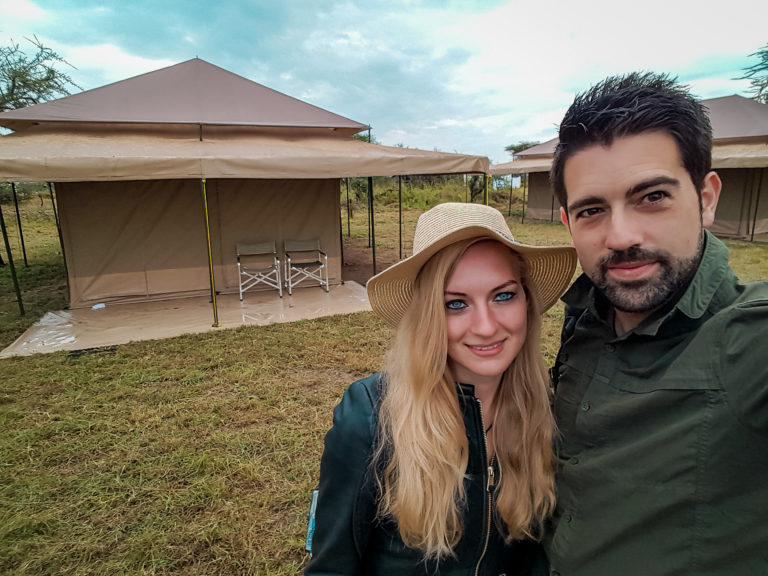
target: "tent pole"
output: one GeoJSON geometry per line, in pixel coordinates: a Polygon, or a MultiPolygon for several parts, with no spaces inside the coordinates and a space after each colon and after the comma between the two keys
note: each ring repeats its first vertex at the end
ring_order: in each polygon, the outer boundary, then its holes
{"type": "Polygon", "coordinates": [[[29,267],[26,251],[20,214],[17,196],[16,184],[17,183],[13,182],[11,183],[17,224],[21,245],[22,251],[25,267],[29,267]]]}
{"type": "Polygon", "coordinates": [[[369,176],[368,179],[368,190],[370,211],[369,212],[369,229],[371,237],[373,271],[373,275],[376,275],[377,271],[376,261],[375,240],[374,218],[373,197],[373,178],[369,176]]]}
{"type": "Polygon", "coordinates": [[[767,168],[761,168],[759,172],[758,184],[757,189],[757,196],[755,202],[754,213],[752,225],[751,238],[750,242],[754,242],[755,232],[756,228],[759,205],[760,198],[762,191],[763,176],[767,168]]]}
{"type": "Polygon", "coordinates": [[[523,205],[521,223],[525,223],[525,216],[527,196],[528,183],[528,179],[529,175],[527,173],[520,176],[524,178],[523,187],[523,205]]]}
{"type": "Polygon", "coordinates": [[[343,275],[344,256],[343,241],[343,226],[340,217],[339,223],[340,237],[339,235],[340,247],[340,253],[342,269],[342,273],[341,284],[344,284],[343,275]]]}
{"type": "Polygon", "coordinates": [[[512,187],[513,177],[510,173],[510,179],[509,196],[508,213],[508,217],[511,216],[512,195],[512,192],[513,188],[512,187]]]}
{"type": "Polygon", "coordinates": [[[550,221],[553,222],[554,222],[554,205],[555,200],[554,193],[552,195],[551,206],[550,221]]]}
{"type": "Polygon", "coordinates": [[[371,188],[372,184],[371,183],[371,178],[368,178],[368,187],[367,200],[366,198],[367,203],[368,221],[368,243],[367,247],[371,248],[371,222],[372,204],[371,199],[372,195],[371,188]]]}
{"type": "Polygon", "coordinates": [[[61,227],[56,204],[54,197],[54,188],[51,182],[47,182],[50,197],[60,245],[67,286],[67,295],[70,296],[70,284],[66,257],[61,227]]]}
{"type": "Polygon", "coordinates": [[[402,186],[401,177],[402,176],[398,175],[398,184],[399,206],[399,259],[402,260],[402,186]]]}
{"type": "Polygon", "coordinates": [[[488,174],[484,174],[484,202],[486,206],[489,205],[489,197],[488,182],[490,177],[488,174]]]}
{"type": "Polygon", "coordinates": [[[213,309],[214,319],[213,327],[219,327],[218,315],[216,299],[214,272],[212,257],[208,205],[206,185],[206,180],[204,177],[201,181],[204,209],[206,235],[208,260],[209,268],[210,280],[211,300],[213,309]]]}
{"type": "Polygon", "coordinates": [[[19,307],[20,315],[24,317],[25,313],[23,305],[21,292],[14,264],[6,227],[1,206],[0,208],[0,227],[2,230],[3,237],[8,259],[8,263],[10,268],[11,274],[13,281],[19,307]]]}
{"type": "Polygon", "coordinates": [[[347,213],[347,217],[348,239],[351,235],[350,226],[350,202],[349,198],[350,182],[348,177],[344,180],[346,180],[346,199],[347,213]]]}

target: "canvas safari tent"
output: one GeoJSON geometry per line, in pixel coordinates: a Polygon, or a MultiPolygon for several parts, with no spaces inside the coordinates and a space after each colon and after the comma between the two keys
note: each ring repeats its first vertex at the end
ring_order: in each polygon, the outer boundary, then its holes
{"type": "Polygon", "coordinates": [[[15,132],[0,138],[0,182],[45,181],[54,183],[68,275],[71,307],[85,307],[98,303],[175,298],[210,293],[212,276],[217,292],[230,293],[238,290],[235,248],[237,243],[274,240],[281,252],[284,240],[318,238],[329,257],[330,284],[341,283],[340,178],[408,174],[479,173],[488,171],[488,160],[483,157],[373,145],[350,137],[369,127],[275,91],[196,58],[180,64],[64,98],[0,114],[0,125],[15,132]]]}
{"type": "MultiPolygon", "coordinates": [[[[710,229],[719,236],[751,240],[768,241],[768,105],[736,95],[701,101],[708,109],[713,129],[713,141],[712,164],[722,179],[723,186],[714,223],[710,229]]],[[[555,221],[559,221],[559,204],[553,196],[549,180],[549,171],[557,142],[556,138],[517,153],[515,160],[491,166],[490,170],[493,175],[528,174],[528,184],[525,214],[527,218],[555,221]]]]}

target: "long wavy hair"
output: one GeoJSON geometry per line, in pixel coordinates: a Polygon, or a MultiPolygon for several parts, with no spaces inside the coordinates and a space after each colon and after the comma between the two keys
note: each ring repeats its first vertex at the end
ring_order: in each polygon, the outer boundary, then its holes
{"type": "MultiPolygon", "coordinates": [[[[445,248],[432,257],[422,269],[415,282],[412,302],[398,326],[393,343],[385,360],[386,383],[379,412],[379,429],[374,461],[380,496],[378,514],[395,520],[405,545],[422,550],[426,561],[451,556],[462,535],[465,500],[464,482],[468,461],[468,443],[455,380],[448,364],[444,295],[445,286],[458,261],[470,245],[486,239],[460,241],[445,248]]],[[[538,538],[543,521],[554,508],[555,498],[552,442],[555,428],[550,405],[550,385],[538,342],[541,322],[537,296],[530,285],[524,261],[510,249],[510,258],[518,262],[527,301],[527,335],[520,352],[504,374],[497,395],[494,424],[496,456],[501,472],[495,493],[495,522],[507,539],[529,537],[538,538]]]]}

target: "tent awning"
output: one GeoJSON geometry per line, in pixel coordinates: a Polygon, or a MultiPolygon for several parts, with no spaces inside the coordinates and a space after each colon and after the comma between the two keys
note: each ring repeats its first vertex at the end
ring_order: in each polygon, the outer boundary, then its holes
{"type": "Polygon", "coordinates": [[[768,143],[735,143],[731,144],[716,144],[713,146],[712,159],[712,167],[715,169],[730,168],[760,168],[768,166],[768,143]]]}
{"type": "Polygon", "coordinates": [[[227,127],[205,127],[201,137],[200,128],[194,126],[152,127],[115,130],[113,126],[86,128],[81,126],[75,131],[65,128],[39,127],[0,137],[0,181],[103,181],[202,178],[323,178],[418,174],[487,173],[489,166],[487,157],[428,151],[371,144],[323,130],[277,130],[227,127]]]}
{"type": "MultiPolygon", "coordinates": [[[[712,169],[739,168],[759,168],[768,166],[768,143],[748,143],[714,144],[712,152],[712,169]]],[[[517,159],[506,163],[491,165],[489,169],[491,175],[500,175],[547,172],[551,169],[552,157],[543,157],[541,158],[517,159]]]]}
{"type": "Polygon", "coordinates": [[[552,161],[552,157],[546,158],[540,158],[518,159],[506,163],[490,165],[490,174],[498,176],[502,175],[519,174],[538,172],[548,172],[551,166],[552,161]]]}

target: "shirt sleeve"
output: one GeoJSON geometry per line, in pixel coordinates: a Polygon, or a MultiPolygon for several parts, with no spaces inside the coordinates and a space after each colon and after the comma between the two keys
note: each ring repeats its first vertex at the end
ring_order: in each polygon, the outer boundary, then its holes
{"type": "Polygon", "coordinates": [[[763,435],[768,435],[768,299],[761,299],[737,305],[726,317],[722,328],[723,350],[720,356],[720,369],[729,405],[742,424],[763,435]]]}
{"type": "Polygon", "coordinates": [[[325,437],[324,450],[321,461],[317,505],[315,515],[315,529],[312,542],[313,555],[305,571],[305,576],[357,575],[362,573],[362,560],[368,533],[374,521],[376,509],[375,496],[371,491],[370,468],[377,408],[369,388],[376,385],[372,377],[366,381],[355,382],[346,390],[341,401],[334,410],[333,425],[325,437]]]}

